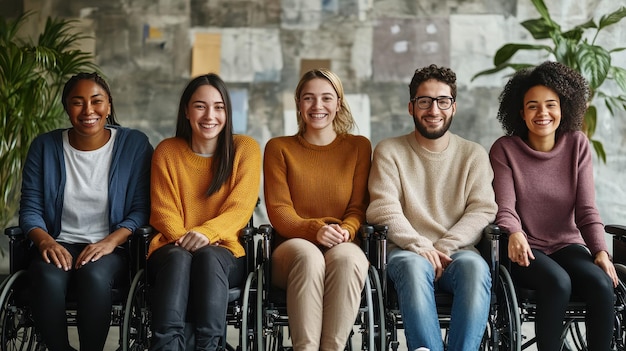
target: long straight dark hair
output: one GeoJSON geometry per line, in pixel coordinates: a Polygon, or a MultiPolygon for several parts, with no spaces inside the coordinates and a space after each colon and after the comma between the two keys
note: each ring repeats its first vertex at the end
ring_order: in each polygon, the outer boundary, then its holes
{"type": "Polygon", "coordinates": [[[190,122],[186,116],[186,109],[194,92],[201,86],[208,85],[215,87],[221,95],[224,102],[226,114],[226,120],[225,125],[218,137],[216,150],[213,156],[212,169],[214,175],[207,191],[207,197],[218,191],[231,175],[233,170],[234,148],[233,135],[232,108],[230,96],[223,80],[217,74],[212,73],[199,76],[190,81],[183,92],[180,100],[177,119],[176,137],[184,139],[191,146],[192,131],[190,122]]]}

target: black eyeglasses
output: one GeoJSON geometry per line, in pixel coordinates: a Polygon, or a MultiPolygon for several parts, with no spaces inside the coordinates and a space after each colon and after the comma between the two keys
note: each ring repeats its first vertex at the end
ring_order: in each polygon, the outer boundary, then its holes
{"type": "Polygon", "coordinates": [[[427,96],[419,96],[409,100],[418,106],[419,109],[424,110],[430,109],[434,101],[436,101],[437,105],[440,110],[447,110],[451,107],[455,100],[453,97],[447,96],[440,96],[435,98],[427,96]]]}

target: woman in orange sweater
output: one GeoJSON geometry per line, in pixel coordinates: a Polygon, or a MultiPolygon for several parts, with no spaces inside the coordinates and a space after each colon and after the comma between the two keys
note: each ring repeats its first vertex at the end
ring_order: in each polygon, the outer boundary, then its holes
{"type": "Polygon", "coordinates": [[[240,285],[245,275],[244,250],[239,241],[239,233],[252,215],[259,193],[261,159],[259,146],[255,140],[247,136],[233,135],[232,111],[230,98],[224,82],[215,73],[194,78],[184,90],[179,105],[176,136],[162,141],[157,147],[152,160],[151,191],[151,224],[158,234],[150,242],[148,266],[149,278],[153,283],[152,317],[153,337],[150,350],[184,350],[186,343],[184,329],[186,320],[194,326],[195,350],[216,350],[220,336],[224,336],[229,287],[240,285]]]}
{"type": "Polygon", "coordinates": [[[362,250],[352,242],[358,229],[365,218],[365,211],[368,204],[367,184],[371,160],[371,144],[367,138],[349,134],[355,124],[344,95],[342,84],[336,74],[324,69],[308,71],[300,80],[295,93],[299,130],[296,135],[273,138],[266,145],[264,163],[264,191],[268,216],[277,233],[276,247],[272,256],[272,274],[273,284],[287,291],[287,306],[292,342],[294,350],[343,350],[356,317],[369,264],[362,250]]]}

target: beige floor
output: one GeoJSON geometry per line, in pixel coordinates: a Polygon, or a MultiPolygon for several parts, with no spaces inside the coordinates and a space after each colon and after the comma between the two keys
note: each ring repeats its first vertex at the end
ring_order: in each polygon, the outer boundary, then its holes
{"type": "MultiPolygon", "coordinates": [[[[112,328],[109,335],[106,346],[105,347],[105,351],[113,351],[117,350],[118,346],[118,331],[116,328],[112,328]]],[[[229,340],[232,346],[237,344],[237,334],[236,330],[232,329],[231,331],[229,328],[229,340]]],[[[533,335],[533,325],[530,323],[525,323],[523,326],[523,330],[525,335],[533,335]]],[[[71,340],[74,347],[78,347],[77,338],[75,328],[71,328],[70,333],[71,340]]],[[[359,348],[361,344],[360,334],[356,332],[356,327],[355,330],[355,338],[353,342],[355,349],[359,348]]],[[[408,351],[406,347],[406,342],[403,333],[400,337],[400,344],[399,351],[408,351]]],[[[532,351],[536,351],[536,347],[534,345],[525,350],[532,351]]]]}

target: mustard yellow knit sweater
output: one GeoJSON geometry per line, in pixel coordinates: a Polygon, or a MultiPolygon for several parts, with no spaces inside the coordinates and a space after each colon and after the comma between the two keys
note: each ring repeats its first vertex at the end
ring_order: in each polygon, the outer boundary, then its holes
{"type": "Polygon", "coordinates": [[[371,144],[367,138],[348,134],[338,136],[330,145],[320,146],[310,144],[300,136],[278,137],[270,140],[266,145],[264,159],[264,191],[268,217],[279,235],[278,242],[288,238],[304,238],[316,244],[316,232],[325,224],[336,223],[348,230],[352,239],[363,221],[368,202],[367,184],[371,160],[371,144]]]}
{"type": "Polygon", "coordinates": [[[153,156],[151,172],[151,210],[150,223],[158,233],[150,243],[149,254],[161,247],[178,239],[191,230],[202,233],[213,243],[218,242],[233,253],[235,257],[241,257],[246,253],[239,242],[239,232],[248,222],[253,212],[259,195],[261,164],[261,157],[259,145],[252,137],[237,135],[234,138],[235,154],[232,175],[217,192],[208,197],[206,193],[213,175],[211,169],[212,157],[203,157],[195,154],[184,139],[170,138],[162,141],[156,148],[153,156]]]}

